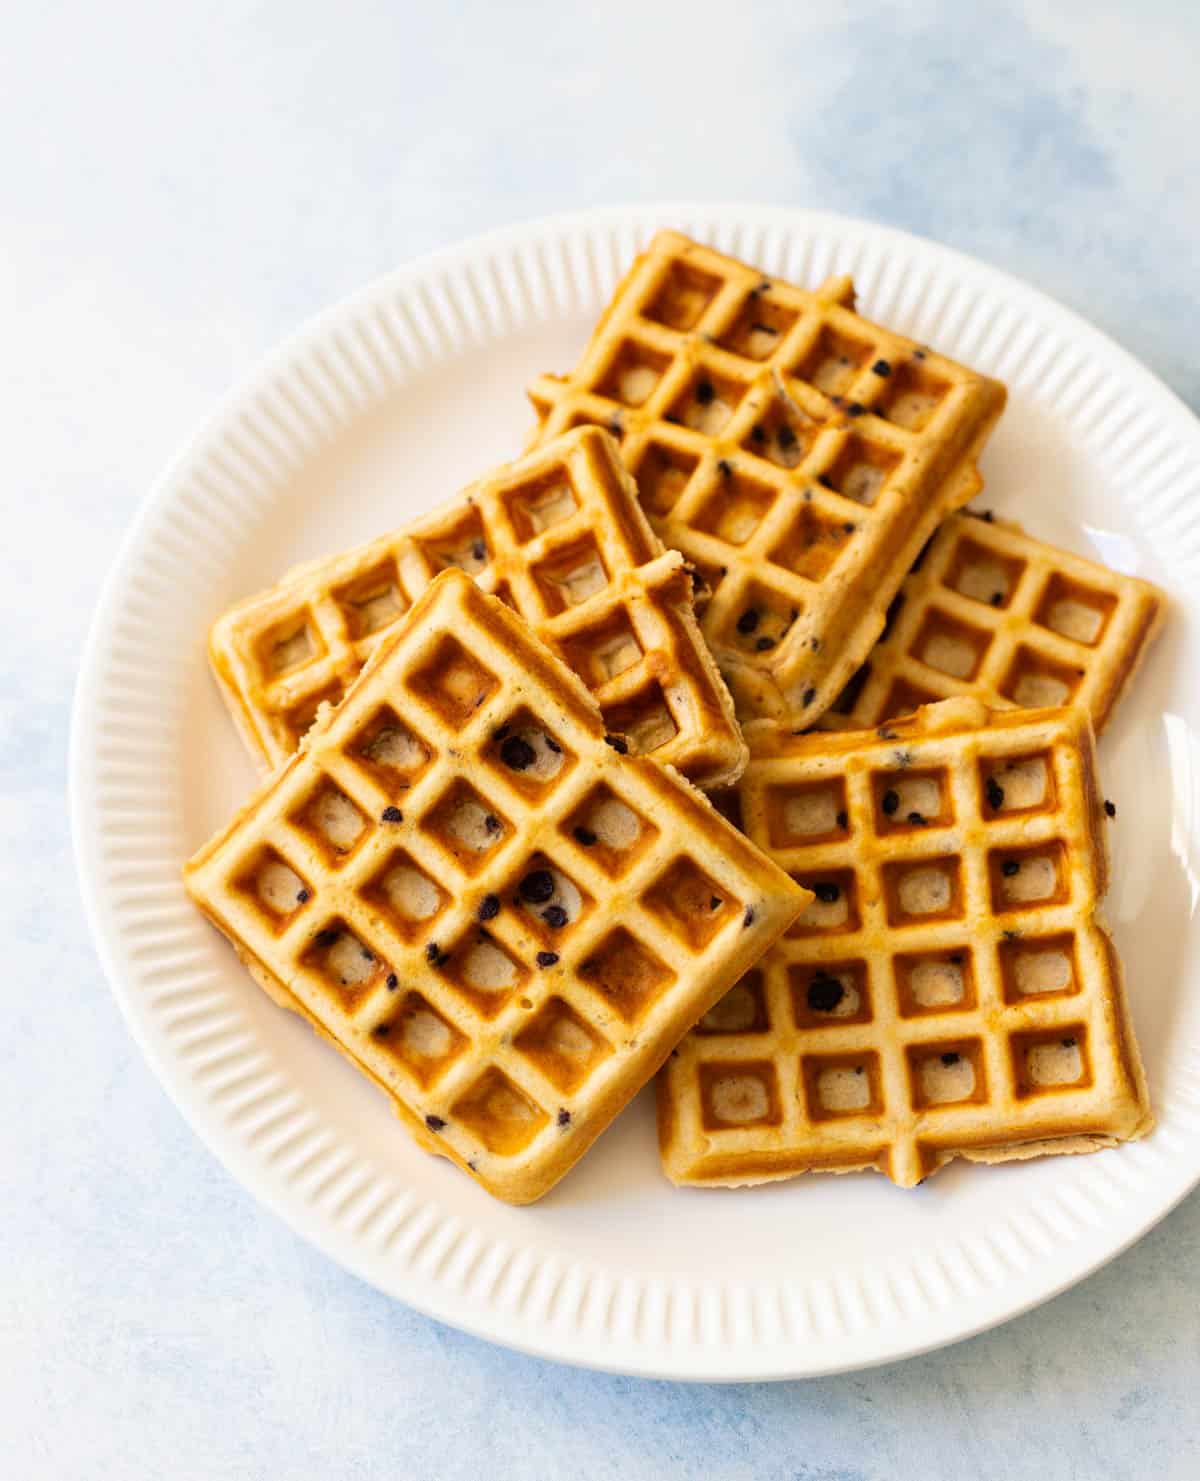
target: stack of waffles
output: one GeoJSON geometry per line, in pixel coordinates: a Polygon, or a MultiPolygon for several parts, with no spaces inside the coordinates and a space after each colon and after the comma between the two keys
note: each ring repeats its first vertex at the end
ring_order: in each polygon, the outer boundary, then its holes
{"type": "Polygon", "coordinates": [[[268,994],[305,1017],[383,1091],[418,1141],[512,1203],[546,1193],[657,1070],[662,1165],[674,1183],[727,1186],[872,1166],[911,1186],[956,1156],[986,1162],[1098,1148],[1145,1134],[1152,1122],[1118,957],[1102,920],[1111,814],[1097,779],[1096,740],[1157,628],[1164,602],[1155,588],[962,507],[982,488],[976,460],[1005,403],[1003,386],[858,315],[849,278],[802,290],[669,231],[657,236],[617,288],[574,372],[530,385],[539,423],[525,457],[482,477],[442,508],[353,550],[309,562],[216,619],[208,648],[222,694],[265,779],[240,813],[185,866],[186,886],[268,994]]]}

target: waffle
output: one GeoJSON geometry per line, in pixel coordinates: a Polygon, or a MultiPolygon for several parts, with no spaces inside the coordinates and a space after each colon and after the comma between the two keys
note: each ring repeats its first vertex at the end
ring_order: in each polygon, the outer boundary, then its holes
{"type": "Polygon", "coordinates": [[[643,507],[664,543],[687,554],[713,593],[700,622],[743,716],[796,717],[809,726],[836,698],[880,635],[888,603],[939,521],[974,495],[982,484],[974,463],[1005,402],[1003,386],[863,319],[855,311],[852,279],[833,277],[813,293],[790,286],[672,232],[662,232],[636,262],[617,289],[576,369],[566,377],[540,376],[529,389],[540,420],[534,443],[589,421],[610,428],[638,485],[643,507]]]}
{"type": "Polygon", "coordinates": [[[395,1109],[425,1147],[450,1158],[495,1196],[517,1203],[538,1199],[567,1170],[654,1071],[687,1028],[767,949],[810,898],[737,832],[685,780],[608,735],[585,686],[505,607],[456,569],[440,575],[376,651],[341,706],[324,709],[296,754],[185,868],[187,887],[271,997],[306,1017],[392,1098],[395,1109]]]}
{"type": "Polygon", "coordinates": [[[1153,585],[1036,540],[1015,525],[965,513],[948,517],[905,582],[891,610],[883,638],[819,725],[828,729],[867,729],[932,702],[955,696],[973,696],[993,708],[1079,704],[1087,710],[1097,733],[1102,730],[1160,625],[1165,598],[1153,585]]]}
{"type": "Polygon", "coordinates": [[[1091,727],[1082,708],[989,712],[976,700],[954,698],[877,732],[796,736],[776,721],[750,726],[751,761],[738,787],[719,803],[815,897],[783,940],[698,1024],[668,1063],[659,1082],[660,1140],[666,1173],[680,1184],[740,1185],[784,1178],[802,1172],[877,1167],[908,1187],[956,1156],[987,1162],[1093,1149],[1143,1135],[1152,1125],[1143,1073],[1125,1004],[1120,963],[1097,910],[1109,876],[1091,727]]]}
{"type": "Polygon", "coordinates": [[[692,605],[692,581],[678,552],[666,552],[640,512],[633,487],[606,433],[583,429],[469,486],[455,502],[391,534],[346,553],[296,567],[279,585],[228,610],[212,627],[208,652],[225,697],[249,748],[266,768],[290,756],[323,702],[338,702],[371,652],[441,569],[458,566],[520,613],[590,687],[610,728],[704,787],[735,780],[747,755],[728,692],[699,632],[692,605]]]}

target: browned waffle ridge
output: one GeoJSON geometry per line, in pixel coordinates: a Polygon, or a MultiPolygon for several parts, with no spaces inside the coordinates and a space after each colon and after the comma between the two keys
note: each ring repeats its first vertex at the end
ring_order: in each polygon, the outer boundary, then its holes
{"type": "Polygon", "coordinates": [[[1104,728],[1160,627],[1165,607],[1165,595],[1147,582],[1035,539],[1015,524],[966,512],[950,516],[941,526],[892,605],[885,634],[840,697],[818,722],[823,729],[862,729],[910,713],[922,705],[955,696],[971,696],[994,708],[1082,704],[1098,733],[1104,728]]]}
{"type": "Polygon", "coordinates": [[[238,604],[215,621],[208,640],[211,663],[240,731],[261,765],[274,767],[292,753],[323,702],[338,702],[372,651],[441,569],[457,566],[520,613],[590,687],[610,728],[704,787],[732,782],[747,757],[728,692],[700,633],[692,605],[692,582],[679,553],[666,551],[638,507],[635,489],[606,433],[584,428],[475,482],[451,504],[377,540],[295,568],[278,585],[238,604]]]}
{"type": "Polygon", "coordinates": [[[456,569],[440,574],[377,648],[340,707],[323,709],[297,752],[185,869],[186,886],[270,995],[309,1020],[391,1097],[395,1110],[426,1148],[448,1156],[495,1196],[518,1203],[536,1200],[560,1178],[655,1070],[689,1026],[770,946],[809,898],[672,769],[633,755],[609,735],[586,687],[510,610],[456,569]]]}
{"type": "Polygon", "coordinates": [[[774,721],[749,726],[752,757],[739,785],[718,803],[815,898],[782,939],[680,1045],[658,1081],[663,1167],[680,1184],[739,1185],[789,1177],[804,1171],[879,1167],[901,1186],[914,1185],[953,1157],[990,1161],[1090,1150],[1143,1135],[1152,1125],[1143,1073],[1125,1002],[1120,963],[1098,911],[1108,880],[1104,808],[1097,788],[1093,737],[1086,712],[1076,707],[991,714],[975,700],[954,698],[875,732],[795,735],[774,721]]]}
{"type": "Polygon", "coordinates": [[[887,607],[923,545],[946,514],[967,502],[982,485],[975,461],[1006,400],[1003,386],[857,315],[851,279],[835,277],[813,292],[784,283],[672,231],[659,232],[619,285],[575,370],[563,377],[543,374],[529,388],[540,421],[534,443],[586,422],[606,426],[621,442],[621,455],[637,481],[643,506],[664,543],[687,554],[713,592],[700,621],[743,718],[774,714],[810,726],[832,703],[879,637],[887,607]]]}

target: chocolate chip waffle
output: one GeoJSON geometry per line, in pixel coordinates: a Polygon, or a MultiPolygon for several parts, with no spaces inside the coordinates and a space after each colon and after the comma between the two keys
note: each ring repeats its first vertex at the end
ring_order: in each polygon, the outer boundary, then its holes
{"type": "Polygon", "coordinates": [[[541,421],[534,442],[585,422],[606,426],[618,439],[651,523],[667,545],[686,553],[713,593],[700,622],[744,718],[778,715],[810,726],[837,697],[881,633],[887,606],[935,526],[981,487],[975,461],[1005,402],[1004,387],[857,315],[851,279],[834,277],[813,293],[778,281],[673,232],[662,232],[636,261],[605,311],[577,368],[566,377],[541,376],[529,389],[541,421]]]}
{"type": "Polygon", "coordinates": [[[1165,598],[1153,585],[1034,539],[1014,524],[962,512],[947,519],[904,583],[891,610],[883,638],[819,725],[828,729],[861,729],[912,712],[921,705],[954,696],[973,696],[994,708],[1079,704],[1087,710],[1097,733],[1103,728],[1160,626],[1165,598]]]}
{"type": "Polygon", "coordinates": [[[738,787],[717,803],[815,897],[784,938],[688,1035],[659,1078],[660,1139],[665,1170],[677,1184],[739,1185],[784,1178],[806,1171],[878,1167],[900,1185],[911,1186],[955,1156],[988,1162],[1097,1148],[1144,1134],[1152,1125],[1144,1078],[1124,999],[1120,962],[1097,911],[1108,881],[1104,809],[1097,789],[1092,729],[1082,708],[990,713],[975,700],[955,698],[872,733],[796,735],[776,721],[749,726],[751,761],[738,787]]]}
{"type": "Polygon", "coordinates": [[[767,949],[810,897],[730,826],[686,781],[607,734],[586,687],[504,606],[455,569],[441,574],[377,649],[341,706],[323,710],[296,754],[185,868],[186,886],[269,994],[307,1018],[392,1098],[396,1110],[426,1148],[451,1158],[492,1194],[515,1203],[536,1200],[562,1176],[659,1065],[687,1028],[767,949]]]}
{"type": "Polygon", "coordinates": [[[676,766],[686,777],[704,787],[735,780],[747,758],[730,697],[701,636],[692,607],[692,581],[679,554],[665,551],[638,506],[635,489],[605,432],[583,428],[472,485],[447,507],[352,551],[299,566],[271,589],[240,603],[215,622],[208,641],[212,666],[246,743],[264,766],[275,766],[293,752],[323,702],[338,703],[371,652],[442,568],[458,567],[518,611],[590,687],[611,730],[625,735],[635,750],[676,766]]]}

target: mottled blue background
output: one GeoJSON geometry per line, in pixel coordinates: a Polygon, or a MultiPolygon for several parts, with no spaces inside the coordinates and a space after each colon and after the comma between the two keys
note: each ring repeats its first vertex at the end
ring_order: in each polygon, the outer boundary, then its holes
{"type": "Polygon", "coordinates": [[[1200,10],[1193,2],[787,4],[370,4],[358,0],[189,5],[118,0],[106,5],[7,5],[0,59],[0,487],[4,504],[0,733],[7,1008],[0,1058],[0,1470],[13,1478],[487,1477],[784,1477],[815,1481],[1196,1477],[1200,1434],[1200,1200],[1192,1199],[1133,1251],[1077,1290],[995,1334],[893,1369],[799,1385],[692,1388],[592,1376],[496,1351],[411,1314],[341,1273],[258,1208],[193,1138],[140,1061],[101,978],[77,905],[64,804],[64,762],[73,675],[94,597],[122,531],[163,462],[226,387],[307,314],[414,254],[510,219],[621,199],[704,196],[833,208],[930,234],[1025,276],[1114,334],[1199,407],[1197,269],[1200,10]]]}

